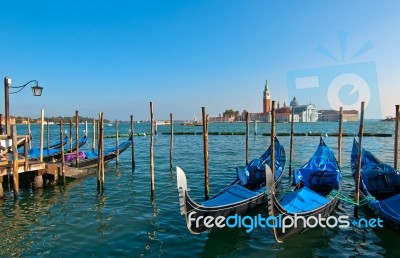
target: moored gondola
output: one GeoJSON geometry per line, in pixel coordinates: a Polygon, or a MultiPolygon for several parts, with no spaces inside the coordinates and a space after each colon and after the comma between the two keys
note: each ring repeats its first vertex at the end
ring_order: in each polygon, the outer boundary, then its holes
{"type": "MultiPolygon", "coordinates": [[[[400,228],[400,172],[389,165],[382,162],[369,151],[363,148],[362,149],[361,157],[360,190],[361,196],[367,201],[370,208],[385,219],[385,221],[393,225],[398,229],[400,228]]],[[[351,166],[353,173],[354,178],[356,173],[359,149],[359,145],[355,138],[354,140],[351,155],[351,166]]]]}
{"type": "MultiPolygon", "coordinates": [[[[232,215],[241,215],[246,213],[257,206],[267,201],[266,190],[266,179],[265,177],[266,171],[270,171],[271,161],[271,147],[269,147],[265,153],[258,159],[253,160],[243,169],[237,168],[237,178],[215,196],[208,200],[200,203],[196,202],[189,196],[186,178],[184,171],[179,167],[177,167],[177,185],[179,194],[181,214],[185,216],[187,227],[191,233],[196,234],[216,226],[211,226],[204,220],[205,216],[214,218],[221,217],[227,218],[232,215]]],[[[283,147],[275,137],[275,160],[274,164],[275,168],[275,179],[277,183],[281,180],[285,166],[286,155],[283,147]]]]}
{"type": "MultiPolygon", "coordinates": [[[[61,158],[61,147],[57,147],[59,148],[44,148],[43,151],[43,161],[48,162],[56,161],[57,160],[61,158]]],[[[40,149],[34,148],[36,149],[30,149],[28,152],[28,158],[31,160],[39,160],[40,156],[40,149]]],[[[64,149],[64,153],[71,152],[72,152],[76,150],[77,146],[76,142],[73,142],[71,146],[67,144],[64,149]]],[[[87,142],[87,138],[85,134],[78,142],[78,146],[81,147],[87,142]]]]}
{"type": "MultiPolygon", "coordinates": [[[[93,150],[89,151],[80,151],[79,154],[79,167],[82,168],[89,168],[97,166],[99,158],[98,153],[97,151],[93,150]]],[[[108,149],[104,150],[104,162],[105,164],[109,162],[114,159],[117,155],[117,148],[113,147],[108,149]]],[[[127,140],[123,142],[118,145],[118,153],[121,154],[131,146],[132,142],[132,135],[131,135],[128,140],[127,140]]],[[[70,153],[72,154],[68,154],[65,158],[66,162],[65,164],[66,166],[75,167],[76,163],[76,154],[74,153],[70,153]]]]}
{"type": "Polygon", "coordinates": [[[293,174],[293,189],[283,193],[280,197],[276,194],[274,185],[268,185],[269,198],[268,202],[269,208],[269,215],[277,221],[289,222],[287,223],[296,222],[291,225],[281,224],[271,226],[276,240],[281,242],[292,235],[297,234],[309,229],[307,221],[312,221],[314,224],[316,219],[320,218],[326,218],[333,210],[336,206],[341,188],[341,173],[336,159],[332,151],[327,147],[321,137],[320,142],[316,151],[309,161],[293,174]]]}
{"type": "MultiPolygon", "coordinates": [[[[63,145],[66,145],[68,143],[69,137],[67,136],[66,135],[63,139],[63,141],[58,141],[51,144],[48,147],[44,148],[44,152],[45,151],[48,149],[55,149],[59,148],[63,145]]],[[[29,154],[30,153],[38,153],[40,152],[40,148],[30,148],[32,149],[28,149],[28,156],[29,154]]],[[[24,153],[24,151],[23,146],[19,147],[18,145],[18,153],[21,155],[25,154],[24,153]]]]}

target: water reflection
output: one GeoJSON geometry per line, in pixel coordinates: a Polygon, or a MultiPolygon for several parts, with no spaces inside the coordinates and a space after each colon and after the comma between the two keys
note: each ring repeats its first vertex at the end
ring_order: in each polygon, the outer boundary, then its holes
{"type": "Polygon", "coordinates": [[[105,232],[108,228],[108,221],[112,219],[112,214],[108,215],[103,212],[103,208],[104,209],[106,205],[107,197],[104,192],[105,191],[100,191],[97,196],[96,205],[96,219],[98,223],[97,231],[98,235],[98,241],[100,244],[105,242],[103,239],[105,232]]]}
{"type": "Polygon", "coordinates": [[[159,220],[158,217],[160,210],[157,206],[156,202],[155,197],[156,196],[152,195],[151,202],[151,216],[148,222],[149,229],[147,233],[147,240],[145,243],[145,252],[141,253],[139,257],[142,257],[149,254],[155,255],[159,257],[161,257],[163,253],[163,242],[159,237],[159,233],[164,232],[160,228],[159,220]]]}
{"type": "Polygon", "coordinates": [[[236,251],[244,245],[245,241],[249,238],[247,234],[244,229],[234,228],[230,228],[224,227],[226,228],[215,228],[209,231],[208,235],[208,239],[206,240],[205,245],[199,257],[213,257],[230,256],[234,256],[236,251]]]}
{"type": "Polygon", "coordinates": [[[57,200],[58,190],[56,188],[51,191],[46,191],[42,189],[38,189],[34,191],[31,189],[21,189],[20,191],[18,200],[14,200],[12,191],[6,192],[4,201],[0,207],[0,215],[2,223],[0,225],[0,234],[2,241],[0,245],[0,256],[21,256],[31,248],[35,244],[35,240],[24,240],[29,236],[31,236],[35,231],[46,230],[48,229],[44,226],[34,226],[36,222],[40,222],[40,215],[49,215],[48,209],[55,204],[57,200]]]}
{"type": "Polygon", "coordinates": [[[120,163],[116,164],[115,171],[115,175],[117,178],[121,177],[122,173],[121,174],[122,169],[121,171],[119,164],[120,163]]]}

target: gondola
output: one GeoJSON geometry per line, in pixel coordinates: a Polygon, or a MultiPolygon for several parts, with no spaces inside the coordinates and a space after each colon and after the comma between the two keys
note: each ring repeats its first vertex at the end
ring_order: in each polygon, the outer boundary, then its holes
{"type": "Polygon", "coordinates": [[[69,137],[68,136],[64,136],[64,138],[62,142],[60,141],[53,143],[51,145],[50,144],[48,148],[51,149],[55,148],[59,148],[63,145],[66,145],[68,143],[69,139],[69,137]]]}
{"type": "MultiPolygon", "coordinates": [[[[43,161],[47,162],[51,162],[61,158],[61,147],[57,148],[44,148],[43,151],[43,161]]],[[[28,158],[31,160],[38,160],[40,157],[40,149],[34,148],[36,149],[30,149],[28,152],[28,158]]],[[[65,154],[66,153],[75,151],[77,147],[76,148],[77,145],[76,142],[73,142],[71,147],[68,143],[64,149],[65,154]]],[[[81,147],[87,142],[87,138],[85,134],[80,140],[79,139],[78,146],[81,147]]]]}
{"type": "MultiPolygon", "coordinates": [[[[368,206],[375,212],[384,218],[386,222],[391,224],[400,229],[400,172],[389,165],[382,162],[369,151],[363,148],[362,151],[361,164],[360,183],[359,187],[361,196],[368,201],[368,206]]],[[[358,142],[354,139],[351,155],[351,166],[353,173],[354,178],[356,175],[359,147],[358,142]]]]}
{"type": "MultiPolygon", "coordinates": [[[[80,151],[78,155],[79,161],[79,168],[89,168],[97,166],[98,162],[98,152],[93,150],[89,151],[80,151]]],[[[116,147],[112,147],[105,150],[104,151],[104,163],[106,164],[116,157],[117,156],[117,152],[116,147]]],[[[66,166],[75,167],[76,165],[76,155],[75,153],[71,153],[67,155],[66,154],[65,159],[66,163],[65,164],[66,166]]],[[[119,154],[121,154],[132,145],[132,136],[130,136],[129,139],[119,144],[118,147],[119,154]]]]}
{"type": "MultiPolygon", "coordinates": [[[[326,146],[321,136],[319,145],[311,159],[293,174],[293,186],[292,191],[285,192],[278,197],[272,184],[267,186],[270,200],[268,200],[269,215],[282,221],[289,221],[300,216],[307,219],[312,216],[316,218],[320,216],[325,219],[333,210],[337,206],[338,198],[341,188],[341,172],[333,152],[326,146]],[[292,218],[284,218],[289,216],[292,218]]],[[[272,228],[275,238],[278,242],[282,242],[289,236],[303,232],[308,229],[307,224],[301,219],[299,219],[296,226],[287,228],[281,225],[274,225],[272,228]]]]}
{"type": "MultiPolygon", "coordinates": [[[[65,136],[62,142],[60,141],[55,142],[48,146],[48,148],[44,148],[44,150],[49,149],[55,149],[59,148],[63,145],[65,145],[67,144],[69,139],[68,136],[65,136]]],[[[40,148],[30,148],[32,149],[28,149],[28,156],[29,154],[30,153],[38,153],[40,152],[40,148]]],[[[23,145],[21,145],[23,146],[18,148],[18,152],[20,155],[24,155],[24,150],[23,145]]]]}
{"type": "MultiPolygon", "coordinates": [[[[179,167],[177,167],[177,184],[181,208],[181,215],[185,216],[187,227],[192,234],[197,234],[210,228],[205,226],[201,216],[211,216],[215,218],[222,216],[225,218],[232,215],[241,215],[246,213],[255,207],[267,201],[265,184],[266,185],[265,171],[270,170],[271,160],[271,145],[260,158],[253,160],[243,169],[236,168],[237,177],[234,181],[209,200],[199,203],[194,201],[189,195],[187,185],[186,177],[184,171],[179,167]]],[[[283,147],[275,137],[275,178],[278,183],[281,180],[285,164],[286,155],[283,147]]]]}

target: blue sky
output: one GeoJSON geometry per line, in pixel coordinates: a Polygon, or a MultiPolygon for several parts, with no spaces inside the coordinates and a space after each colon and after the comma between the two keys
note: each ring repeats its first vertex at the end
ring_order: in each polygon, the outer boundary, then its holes
{"type": "MultiPolygon", "coordinates": [[[[302,104],[313,103],[320,109],[331,108],[326,94],[331,81],[342,73],[354,74],[358,70],[370,89],[370,104],[366,118],[394,115],[394,104],[400,104],[400,60],[400,1],[394,1],[248,1],[226,0],[204,1],[74,1],[14,1],[0,1],[2,13],[0,21],[0,69],[2,77],[9,76],[15,87],[36,78],[44,88],[42,97],[33,97],[29,88],[10,96],[10,115],[39,117],[41,107],[45,110],[45,116],[72,116],[77,109],[82,116],[98,117],[98,112],[104,112],[106,119],[128,120],[132,113],[136,119],[149,119],[149,101],[153,102],[156,119],[168,119],[171,112],[176,119],[191,119],[194,115],[201,118],[201,107],[205,106],[210,116],[215,116],[227,109],[256,112],[262,111],[262,92],[267,78],[273,100],[288,103],[295,94],[302,104]],[[295,71],[315,73],[320,80],[319,90],[304,94],[290,88],[289,75],[295,71]],[[373,68],[365,68],[364,63],[373,63],[373,68]],[[365,45],[364,52],[351,59],[365,45]]],[[[358,92],[353,90],[350,84],[338,93],[343,103],[360,101],[358,92]]],[[[4,113],[4,101],[0,101],[0,112],[4,113]]],[[[1,90],[0,99],[5,98],[1,90]]]]}

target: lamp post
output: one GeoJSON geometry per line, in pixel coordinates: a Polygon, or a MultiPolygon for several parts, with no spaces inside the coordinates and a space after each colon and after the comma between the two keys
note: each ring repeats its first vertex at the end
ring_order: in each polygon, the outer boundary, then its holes
{"type": "Polygon", "coordinates": [[[4,80],[5,100],[5,113],[6,133],[9,134],[10,132],[10,123],[9,102],[9,95],[17,93],[24,89],[28,84],[35,82],[37,84],[34,86],[30,88],[32,88],[32,92],[34,96],[41,96],[43,88],[38,85],[38,81],[36,80],[32,80],[23,85],[19,86],[11,86],[11,78],[5,77],[4,80]],[[16,89],[16,91],[10,93],[10,89],[16,89]]]}

